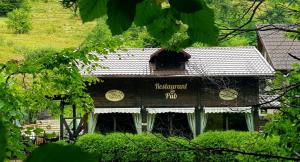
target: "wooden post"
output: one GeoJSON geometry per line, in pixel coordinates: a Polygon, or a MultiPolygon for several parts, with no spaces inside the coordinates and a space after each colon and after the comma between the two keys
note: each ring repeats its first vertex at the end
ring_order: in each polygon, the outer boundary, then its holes
{"type": "Polygon", "coordinates": [[[254,129],[255,131],[259,131],[259,118],[258,107],[253,107],[253,117],[254,129]]]}
{"type": "Polygon", "coordinates": [[[147,113],[146,109],[142,106],[141,110],[142,120],[142,132],[147,132],[147,113]]]}
{"type": "Polygon", "coordinates": [[[64,123],[63,125],[64,115],[63,116],[64,112],[64,104],[65,104],[64,100],[61,100],[60,105],[60,112],[61,110],[60,114],[61,112],[60,117],[60,140],[63,140],[64,134],[64,125],[63,127],[64,123]]]}
{"type": "Polygon", "coordinates": [[[229,119],[228,114],[224,113],[225,119],[225,127],[226,131],[229,130],[229,119]]]}
{"type": "Polygon", "coordinates": [[[195,120],[196,132],[196,136],[198,136],[201,132],[201,114],[200,116],[202,109],[202,107],[196,107],[195,110],[195,120]]]}
{"type": "Polygon", "coordinates": [[[113,114],[113,129],[115,133],[117,128],[116,118],[115,114],[113,114]]]}
{"type": "MultiPolygon", "coordinates": [[[[77,117],[76,112],[76,105],[74,104],[72,105],[73,113],[73,135],[75,135],[77,125],[76,120],[77,122],[76,115],[77,117]]],[[[75,136],[74,138],[76,138],[75,136]]]]}
{"type": "Polygon", "coordinates": [[[169,123],[169,135],[172,135],[173,133],[173,128],[174,130],[173,125],[173,114],[169,113],[168,115],[169,123]]]}

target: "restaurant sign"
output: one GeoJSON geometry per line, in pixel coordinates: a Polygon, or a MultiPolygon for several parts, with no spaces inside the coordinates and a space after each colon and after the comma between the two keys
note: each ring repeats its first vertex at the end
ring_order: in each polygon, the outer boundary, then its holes
{"type": "Polygon", "coordinates": [[[155,83],[155,85],[154,85],[156,90],[170,90],[170,91],[165,93],[165,97],[168,101],[169,99],[173,100],[177,99],[178,95],[177,96],[176,90],[186,90],[187,88],[187,84],[165,84],[155,83]]]}
{"type": "Polygon", "coordinates": [[[105,97],[106,99],[113,102],[117,102],[123,100],[125,96],[125,94],[120,90],[119,90],[113,89],[115,90],[110,90],[106,92],[105,97]]]}
{"type": "Polygon", "coordinates": [[[238,92],[236,90],[229,88],[225,88],[227,89],[224,89],[219,92],[219,96],[222,100],[229,101],[236,99],[238,96],[238,92]]]}

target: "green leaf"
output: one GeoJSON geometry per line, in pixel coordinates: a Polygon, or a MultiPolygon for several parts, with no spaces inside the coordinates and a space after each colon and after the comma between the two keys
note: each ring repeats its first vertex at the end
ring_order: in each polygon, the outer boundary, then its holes
{"type": "Polygon", "coordinates": [[[161,7],[152,0],[144,0],[143,2],[138,4],[136,8],[136,13],[134,21],[136,25],[141,26],[145,26],[151,23],[157,18],[161,15],[162,11],[161,7]]]}
{"type": "Polygon", "coordinates": [[[79,0],[78,4],[79,8],[80,15],[83,22],[93,21],[93,20],[102,16],[106,14],[106,9],[107,1],[109,0],[79,0]]]}
{"type": "Polygon", "coordinates": [[[214,14],[213,10],[207,7],[206,7],[201,10],[191,14],[181,14],[181,18],[183,22],[189,26],[188,30],[188,34],[192,40],[192,41],[206,43],[212,45],[216,43],[217,41],[218,36],[219,32],[218,28],[214,25],[214,14]]]}
{"type": "Polygon", "coordinates": [[[172,7],[176,9],[177,11],[185,13],[192,13],[198,11],[202,9],[202,0],[183,0],[185,1],[181,0],[169,0],[169,2],[171,6],[172,7]]]}
{"type": "Polygon", "coordinates": [[[171,38],[173,34],[177,32],[179,30],[180,26],[180,25],[176,23],[176,21],[170,13],[169,10],[165,10],[165,15],[160,17],[153,21],[153,23],[149,24],[147,27],[148,32],[155,38],[159,41],[164,42],[165,42],[171,38]]]}
{"type": "Polygon", "coordinates": [[[131,26],[134,19],[136,7],[136,4],[139,2],[136,0],[109,0],[107,4],[107,14],[108,16],[107,23],[112,33],[112,35],[116,35],[120,34],[126,30],[131,26]]]}

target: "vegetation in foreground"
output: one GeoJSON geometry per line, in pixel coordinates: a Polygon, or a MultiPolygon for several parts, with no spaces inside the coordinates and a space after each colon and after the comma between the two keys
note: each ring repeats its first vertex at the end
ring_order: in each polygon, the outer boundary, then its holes
{"type": "Polygon", "coordinates": [[[172,137],[166,138],[159,134],[133,134],[113,133],[105,135],[97,134],[87,134],[79,138],[75,144],[69,144],[58,142],[60,144],[50,144],[47,146],[43,146],[32,154],[25,162],[37,162],[38,159],[45,159],[44,162],[59,161],[63,161],[62,159],[58,159],[57,156],[50,157],[44,152],[47,152],[51,154],[60,155],[57,150],[65,151],[61,157],[66,157],[73,156],[73,153],[68,151],[68,150],[72,149],[84,156],[89,154],[89,160],[92,161],[185,161],[189,162],[196,161],[261,161],[280,161],[285,160],[272,157],[272,156],[287,156],[291,154],[287,151],[279,146],[279,137],[272,137],[264,138],[261,134],[257,133],[230,131],[226,131],[224,132],[208,132],[200,135],[191,141],[181,137],[172,137]],[[257,155],[247,155],[247,153],[253,153],[257,155]],[[79,150],[83,152],[81,154],[79,150]]]}
{"type": "MultiPolygon", "coordinates": [[[[7,134],[5,138],[7,141],[7,146],[3,145],[0,146],[5,148],[7,152],[0,152],[0,157],[5,156],[9,158],[24,158],[26,151],[31,151],[25,144],[20,142],[20,128],[15,125],[16,120],[21,120],[28,111],[38,112],[43,108],[49,108],[58,114],[59,106],[49,100],[46,96],[61,95],[72,95],[70,102],[77,104],[79,108],[83,108],[83,104],[87,103],[91,104],[92,100],[83,100],[82,95],[86,96],[86,99],[90,99],[84,90],[84,85],[85,81],[79,73],[76,61],[80,60],[88,64],[90,60],[86,54],[81,51],[77,53],[73,53],[74,49],[57,52],[52,52],[43,56],[43,54],[50,51],[44,51],[34,57],[30,56],[27,60],[19,62],[12,61],[7,64],[1,64],[0,85],[0,111],[1,121],[7,129],[7,134]]],[[[45,19],[50,22],[57,20],[51,15],[55,15],[56,9],[42,3],[36,2],[44,7],[50,7],[48,11],[49,15],[45,15],[41,18],[40,14],[46,11],[40,8],[32,17],[37,16],[37,27],[33,27],[29,34],[17,35],[12,34],[12,31],[7,30],[4,23],[6,19],[1,17],[1,33],[6,33],[1,36],[0,42],[3,53],[0,59],[7,59],[12,58],[12,54],[18,55],[36,48],[46,47],[49,48],[60,48],[77,46],[77,41],[73,42],[73,39],[64,39],[72,37],[82,39],[81,34],[85,32],[79,30],[83,27],[76,29],[71,27],[65,21],[61,22],[60,20],[71,17],[71,13],[66,15],[59,15],[57,21],[62,24],[57,28],[45,23],[45,19]],[[78,31],[78,35],[72,33],[74,29],[78,31]],[[47,29],[46,33],[38,31],[43,31],[47,29]],[[58,37],[53,38],[54,35],[58,37]]],[[[299,67],[295,67],[295,70],[288,75],[284,75],[278,76],[283,84],[278,85],[281,90],[288,90],[292,93],[286,93],[286,91],[282,94],[284,107],[272,124],[268,127],[267,136],[278,135],[280,148],[284,148],[283,156],[286,154],[296,158],[299,153],[299,108],[299,73],[299,67]]],[[[227,150],[216,150],[209,152],[207,156],[214,155],[213,153],[223,153],[227,150]]],[[[89,52],[94,47],[100,47],[95,44],[90,44],[85,52],[89,52]]],[[[105,44],[101,46],[101,50],[105,50],[105,44]]],[[[239,159],[240,158],[230,156],[229,158],[239,159]]],[[[0,136],[0,140],[4,141],[3,136],[0,136]]],[[[79,20],[72,23],[81,22],[79,20]]],[[[109,41],[105,40],[106,44],[109,41]]],[[[32,7],[32,14],[34,10],[32,7]]],[[[90,111],[90,109],[84,112],[90,111]]]]}

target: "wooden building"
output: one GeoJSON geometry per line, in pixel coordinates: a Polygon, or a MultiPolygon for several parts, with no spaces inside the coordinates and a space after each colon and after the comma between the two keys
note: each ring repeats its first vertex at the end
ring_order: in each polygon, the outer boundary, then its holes
{"type": "Polygon", "coordinates": [[[87,87],[94,100],[95,109],[93,115],[90,119],[89,130],[91,132],[98,131],[103,133],[117,131],[137,133],[146,132],[155,132],[167,135],[173,134],[191,137],[208,130],[224,130],[233,129],[254,131],[257,113],[253,108],[259,101],[259,79],[269,77],[273,75],[274,70],[255,47],[222,47],[218,48],[189,48],[177,53],[157,48],[129,49],[106,55],[99,55],[100,61],[92,63],[102,65],[90,73],[81,72],[87,76],[95,76],[101,79],[100,83],[87,87]]]}
{"type": "MultiPolygon", "coordinates": [[[[276,71],[280,71],[284,74],[288,73],[292,68],[292,64],[299,63],[299,61],[291,56],[294,56],[300,58],[300,42],[298,39],[294,39],[288,36],[288,32],[284,31],[295,30],[300,26],[297,24],[270,24],[268,25],[257,25],[257,45],[258,49],[262,54],[263,56],[276,71]]],[[[268,120],[264,117],[268,115],[278,111],[281,106],[279,101],[274,99],[278,98],[278,95],[274,95],[266,94],[265,91],[269,91],[271,89],[263,84],[261,87],[260,97],[260,104],[262,104],[259,110],[259,114],[261,118],[261,124],[259,125],[264,125],[268,120]]],[[[269,78],[266,82],[270,82],[269,78]]]]}
{"type": "Polygon", "coordinates": [[[276,24],[274,25],[258,25],[257,28],[260,29],[257,33],[257,43],[258,49],[262,54],[265,58],[275,70],[285,73],[292,69],[292,64],[297,63],[299,63],[299,60],[297,60],[289,55],[290,54],[299,58],[300,58],[300,42],[298,39],[294,38],[294,39],[288,36],[288,32],[283,31],[291,29],[296,30],[299,26],[298,24],[294,25],[280,24],[276,24]]]}

